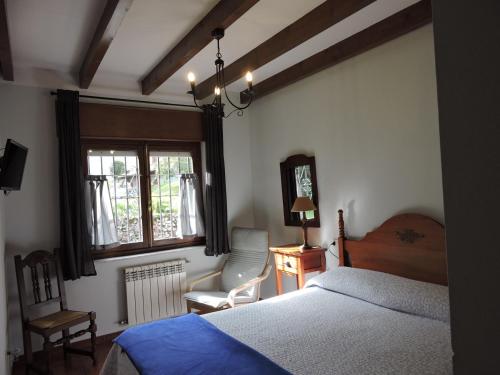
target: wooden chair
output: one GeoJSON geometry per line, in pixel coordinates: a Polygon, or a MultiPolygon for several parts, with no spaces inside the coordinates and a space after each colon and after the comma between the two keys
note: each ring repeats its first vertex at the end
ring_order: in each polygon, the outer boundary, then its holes
{"type": "Polygon", "coordinates": [[[191,312],[193,308],[197,310],[199,314],[207,313],[255,302],[260,299],[260,285],[269,275],[272,267],[269,263],[270,259],[268,231],[234,227],[231,236],[232,241],[231,252],[221,270],[216,271],[192,281],[188,289],[188,293],[184,294],[187,305],[188,312],[191,312]],[[221,286],[220,290],[206,291],[193,291],[194,287],[201,282],[220,275],[221,286]]]}
{"type": "Polygon", "coordinates": [[[94,366],[96,362],[95,352],[96,338],[96,326],[95,322],[96,316],[95,312],[84,312],[68,310],[60,261],[58,250],[56,249],[53,254],[42,250],[34,251],[23,259],[19,255],[15,256],[15,265],[21,311],[24,351],[27,375],[32,371],[43,374],[51,374],[50,365],[50,351],[54,346],[62,344],[65,361],[70,353],[84,355],[92,358],[94,366]],[[45,355],[45,367],[34,364],[31,340],[31,332],[44,336],[43,350],[45,355]],[[85,350],[71,347],[69,341],[86,333],[91,333],[91,350],[85,350]],[[52,314],[40,317],[36,317],[32,314],[41,307],[59,302],[59,311],[52,314]],[[34,303],[29,304],[26,289],[24,273],[24,267],[30,267],[34,303]],[[51,275],[54,271],[57,280],[58,296],[53,296],[51,281],[51,275]],[[69,328],[89,321],[89,327],[70,334],[69,328]],[[50,336],[58,332],[62,332],[62,337],[54,342],[50,341],[50,336]],[[40,287],[39,270],[42,272],[44,286],[40,287]],[[41,288],[43,288],[45,299],[42,300],[41,288]]]}

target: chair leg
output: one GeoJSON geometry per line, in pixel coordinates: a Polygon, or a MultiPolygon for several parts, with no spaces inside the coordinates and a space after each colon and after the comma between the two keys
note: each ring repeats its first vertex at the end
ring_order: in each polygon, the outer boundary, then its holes
{"type": "Polygon", "coordinates": [[[50,375],[52,372],[50,369],[50,354],[52,347],[53,349],[53,345],[50,341],[50,336],[46,335],[47,336],[44,336],[43,350],[44,350],[46,366],[46,373],[50,375]]]}
{"type": "Polygon", "coordinates": [[[32,347],[31,338],[31,332],[27,330],[23,329],[23,343],[24,347],[25,365],[25,374],[28,375],[30,374],[31,368],[33,361],[32,347]]]}
{"type": "Polygon", "coordinates": [[[97,327],[95,323],[96,316],[95,312],[91,312],[89,313],[90,317],[90,324],[89,328],[91,336],[91,348],[93,364],[95,367],[97,363],[96,356],[96,335],[97,327]]]}
{"type": "Polygon", "coordinates": [[[66,329],[62,331],[63,339],[64,337],[63,346],[63,350],[64,360],[67,361],[70,357],[68,352],[67,351],[68,346],[69,348],[70,343],[70,339],[68,338],[69,334],[69,329],[66,329]]]}

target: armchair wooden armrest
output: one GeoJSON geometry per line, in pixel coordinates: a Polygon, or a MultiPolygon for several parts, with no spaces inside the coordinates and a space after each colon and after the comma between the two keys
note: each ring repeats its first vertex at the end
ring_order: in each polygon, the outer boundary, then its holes
{"type": "MultiPolygon", "coordinates": [[[[247,289],[260,283],[266,279],[269,275],[272,268],[271,264],[267,264],[263,272],[257,277],[248,281],[245,283],[237,287],[232,289],[229,293],[228,298],[228,302],[231,307],[234,307],[235,303],[234,299],[238,294],[246,289],[247,289]]],[[[258,299],[260,294],[261,293],[258,293],[257,298],[258,299]]]]}
{"type": "Polygon", "coordinates": [[[188,290],[190,292],[192,291],[195,285],[199,283],[214,277],[218,276],[222,274],[222,268],[221,270],[215,271],[200,277],[196,279],[191,282],[189,287],[188,290]]]}

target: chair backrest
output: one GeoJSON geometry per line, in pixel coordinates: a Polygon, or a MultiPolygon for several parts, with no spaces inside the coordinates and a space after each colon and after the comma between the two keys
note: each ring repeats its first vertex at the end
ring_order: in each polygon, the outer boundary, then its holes
{"type": "Polygon", "coordinates": [[[223,290],[227,292],[260,275],[263,271],[269,260],[269,249],[268,232],[264,230],[236,227],[232,229],[231,240],[231,252],[225,265],[222,272],[221,285],[223,290]]]}
{"type": "Polygon", "coordinates": [[[23,322],[30,321],[33,312],[41,307],[55,302],[59,302],[61,311],[67,309],[66,299],[58,250],[57,249],[52,253],[42,250],[38,250],[31,253],[23,259],[19,254],[14,257],[17,282],[21,309],[21,314],[23,322]],[[26,283],[24,273],[24,267],[30,267],[31,285],[33,296],[33,303],[29,300],[26,288],[26,283]],[[56,295],[52,285],[53,274],[56,277],[58,294],[56,295]],[[40,282],[39,271],[42,271],[42,278],[43,286],[40,282]],[[44,290],[43,294],[41,291],[42,287],[44,290]]]}

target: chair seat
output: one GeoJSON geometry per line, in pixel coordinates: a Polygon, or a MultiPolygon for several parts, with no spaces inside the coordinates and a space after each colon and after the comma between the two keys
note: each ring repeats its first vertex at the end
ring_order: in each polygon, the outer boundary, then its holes
{"type": "MultiPolygon", "coordinates": [[[[228,303],[227,298],[229,293],[221,291],[192,291],[184,294],[184,298],[188,300],[209,306],[215,309],[219,309],[228,303]]],[[[235,303],[237,304],[254,302],[252,296],[248,295],[243,292],[235,297],[235,303]]]]}
{"type": "Polygon", "coordinates": [[[28,325],[39,330],[48,330],[65,325],[74,321],[80,321],[89,318],[89,313],[87,312],[74,311],[70,310],[64,310],[66,311],[61,311],[30,321],[28,325]]]}

